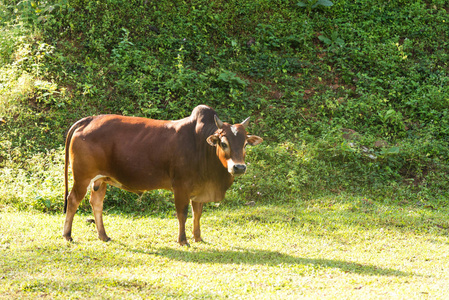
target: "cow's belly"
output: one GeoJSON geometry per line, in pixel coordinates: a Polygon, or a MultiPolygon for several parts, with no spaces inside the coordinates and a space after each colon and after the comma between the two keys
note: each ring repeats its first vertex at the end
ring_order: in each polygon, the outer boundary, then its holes
{"type": "Polygon", "coordinates": [[[93,178],[91,182],[93,187],[98,186],[103,182],[116,187],[122,189],[139,194],[144,193],[142,192],[158,189],[164,189],[171,190],[171,182],[169,178],[164,176],[160,176],[156,178],[150,176],[138,178],[120,178],[119,176],[105,175],[100,174],[93,178]]]}

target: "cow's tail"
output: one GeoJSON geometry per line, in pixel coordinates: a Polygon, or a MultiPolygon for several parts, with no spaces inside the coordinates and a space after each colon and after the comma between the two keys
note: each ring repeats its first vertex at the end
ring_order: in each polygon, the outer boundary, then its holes
{"type": "Polygon", "coordinates": [[[68,172],[70,148],[72,137],[75,131],[80,127],[85,124],[90,122],[93,119],[90,117],[86,118],[85,118],[78,121],[74,124],[72,126],[68,131],[65,143],[65,156],[64,177],[65,188],[64,201],[64,208],[63,212],[66,213],[67,209],[68,199],[68,172]]]}

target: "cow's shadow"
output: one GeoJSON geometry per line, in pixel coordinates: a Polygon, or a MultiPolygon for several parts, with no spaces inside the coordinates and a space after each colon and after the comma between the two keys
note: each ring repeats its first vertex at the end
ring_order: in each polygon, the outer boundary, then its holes
{"type": "MultiPolygon", "coordinates": [[[[171,259],[185,262],[206,263],[260,265],[276,266],[283,265],[297,265],[327,268],[335,268],[347,273],[353,273],[366,275],[387,276],[394,276],[399,277],[417,275],[412,273],[402,271],[389,268],[384,268],[373,265],[335,259],[309,258],[298,257],[274,251],[236,248],[232,250],[203,250],[187,251],[181,248],[166,248],[154,249],[151,253],[152,255],[161,256],[171,259]]],[[[140,252],[138,249],[132,249],[135,251],[140,252]]]]}

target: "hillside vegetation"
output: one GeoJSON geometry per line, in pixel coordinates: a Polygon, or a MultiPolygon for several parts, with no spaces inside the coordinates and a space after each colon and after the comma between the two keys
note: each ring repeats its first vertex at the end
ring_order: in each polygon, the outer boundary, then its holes
{"type": "MultiPolygon", "coordinates": [[[[440,209],[447,206],[449,177],[449,3],[443,0],[405,1],[334,0],[332,6],[320,5],[331,1],[230,0],[226,1],[68,0],[0,1],[0,205],[5,209],[35,209],[43,211],[60,211],[63,204],[63,148],[65,133],[73,122],[87,115],[110,113],[165,119],[184,118],[198,103],[215,107],[223,121],[239,122],[248,116],[253,117],[249,131],[264,138],[264,143],[248,150],[249,173],[234,184],[224,203],[228,205],[241,205],[251,201],[258,203],[298,202],[333,195],[357,195],[373,201],[440,209]]],[[[173,211],[168,192],[150,192],[142,198],[112,188],[106,197],[107,209],[173,211]]]]}

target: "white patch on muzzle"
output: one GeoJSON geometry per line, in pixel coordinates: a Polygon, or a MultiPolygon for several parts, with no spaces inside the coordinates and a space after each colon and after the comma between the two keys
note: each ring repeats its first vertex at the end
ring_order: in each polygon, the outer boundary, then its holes
{"type": "Polygon", "coordinates": [[[233,160],[232,159],[228,159],[227,162],[227,168],[229,173],[233,175],[234,173],[234,166],[235,164],[233,160]]]}

